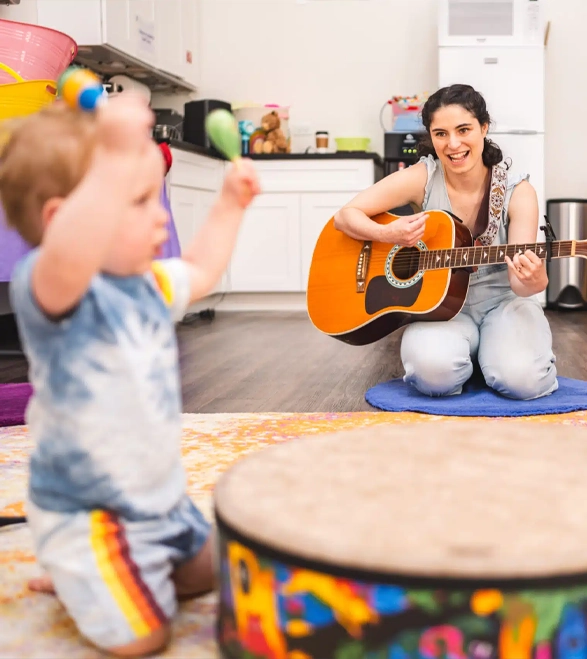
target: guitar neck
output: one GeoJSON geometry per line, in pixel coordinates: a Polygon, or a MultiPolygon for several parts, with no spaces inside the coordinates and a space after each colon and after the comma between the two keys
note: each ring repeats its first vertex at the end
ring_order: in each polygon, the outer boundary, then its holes
{"type": "MultiPolygon", "coordinates": [[[[424,251],[419,253],[419,270],[425,270],[459,268],[505,263],[506,254],[511,260],[517,254],[522,254],[529,249],[542,259],[547,259],[547,243],[522,244],[493,245],[488,247],[481,246],[424,251]]],[[[550,242],[552,258],[565,258],[580,255],[577,246],[577,241],[568,240],[550,242]]]]}

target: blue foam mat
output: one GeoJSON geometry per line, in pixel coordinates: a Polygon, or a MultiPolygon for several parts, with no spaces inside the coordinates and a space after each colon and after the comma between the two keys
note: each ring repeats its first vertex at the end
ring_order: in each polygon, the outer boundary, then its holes
{"type": "Polygon", "coordinates": [[[434,415],[476,417],[509,417],[558,414],[582,410],[587,410],[587,382],[558,376],[559,388],[553,394],[537,399],[526,401],[508,399],[495,392],[484,384],[471,380],[465,386],[461,395],[445,397],[430,397],[420,393],[401,379],[396,379],[374,386],[366,392],[365,399],[370,405],[388,412],[420,412],[434,415]]]}

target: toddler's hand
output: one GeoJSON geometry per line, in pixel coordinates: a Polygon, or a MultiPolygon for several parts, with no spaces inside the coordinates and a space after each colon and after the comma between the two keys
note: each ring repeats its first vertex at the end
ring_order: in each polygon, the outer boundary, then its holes
{"type": "Polygon", "coordinates": [[[152,129],[154,122],[154,116],[145,99],[136,94],[130,93],[107,100],[109,101],[97,110],[97,146],[107,152],[107,156],[137,155],[145,150],[152,141],[152,129]]]}
{"type": "Polygon", "coordinates": [[[260,193],[260,184],[252,161],[248,159],[240,159],[236,165],[232,166],[225,178],[222,191],[222,195],[228,203],[243,209],[248,207],[256,195],[260,193]]]}

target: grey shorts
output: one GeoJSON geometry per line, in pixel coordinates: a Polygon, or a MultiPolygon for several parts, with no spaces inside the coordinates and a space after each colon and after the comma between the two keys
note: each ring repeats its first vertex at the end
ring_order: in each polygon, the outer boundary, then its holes
{"type": "Polygon", "coordinates": [[[171,577],[174,568],[199,553],[210,533],[211,526],[186,495],[173,510],[160,518],[144,521],[128,521],[102,510],[65,514],[42,510],[28,503],[28,517],[35,542],[37,559],[53,580],[57,595],[75,622],[81,634],[100,648],[111,648],[127,644],[149,635],[173,618],[177,608],[175,589],[171,577]]]}

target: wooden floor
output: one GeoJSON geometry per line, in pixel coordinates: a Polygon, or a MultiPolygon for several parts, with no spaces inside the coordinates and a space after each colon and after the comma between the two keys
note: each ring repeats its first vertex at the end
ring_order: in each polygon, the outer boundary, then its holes
{"type": "MultiPolygon", "coordinates": [[[[364,393],[371,385],[403,374],[399,354],[400,332],[367,347],[351,347],[321,334],[311,325],[305,313],[221,313],[212,321],[199,320],[178,327],[184,406],[185,412],[309,412],[356,411],[373,409],[364,400],[364,393]]],[[[549,312],[548,317],[552,328],[559,375],[587,380],[587,312],[549,312]]],[[[17,382],[26,380],[27,368],[24,358],[0,357],[0,382],[17,382]]]]}

